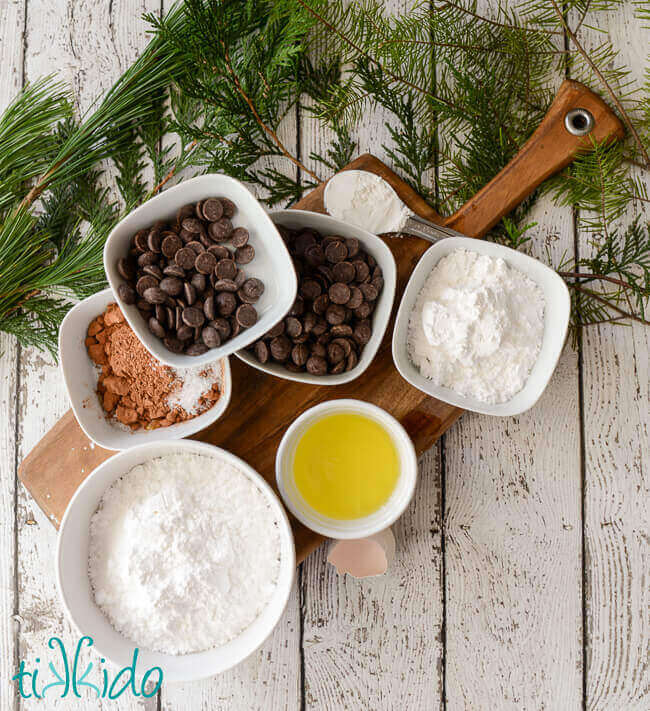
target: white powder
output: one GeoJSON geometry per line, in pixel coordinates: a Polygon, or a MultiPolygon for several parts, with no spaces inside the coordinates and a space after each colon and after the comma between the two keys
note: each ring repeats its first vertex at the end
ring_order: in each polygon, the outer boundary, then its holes
{"type": "Polygon", "coordinates": [[[201,401],[202,396],[209,392],[215,383],[220,384],[221,363],[215,367],[210,365],[206,366],[195,366],[187,368],[172,369],[178,381],[178,386],[167,396],[167,403],[172,410],[178,406],[190,415],[199,414],[207,408],[201,401]]]}
{"type": "Polygon", "coordinates": [[[90,525],[89,571],[96,601],[115,629],[141,647],[169,654],[186,654],[222,645],[237,636],[256,619],[271,599],[276,586],[280,564],[280,538],[277,523],[266,497],[244,473],[219,458],[190,454],[179,454],[153,459],[133,468],[106,491],[90,525]]]}
{"type": "Polygon", "coordinates": [[[462,395],[472,397],[487,403],[505,403],[522,389],[539,354],[544,331],[544,298],[542,290],[528,277],[499,259],[460,249],[441,259],[428,277],[418,297],[410,318],[407,347],[411,360],[425,377],[462,395]]]}
{"type": "Polygon", "coordinates": [[[335,218],[362,228],[372,233],[379,234],[401,231],[411,213],[388,183],[376,174],[360,170],[349,170],[337,174],[330,179],[326,187],[324,200],[327,212],[335,218]]]}

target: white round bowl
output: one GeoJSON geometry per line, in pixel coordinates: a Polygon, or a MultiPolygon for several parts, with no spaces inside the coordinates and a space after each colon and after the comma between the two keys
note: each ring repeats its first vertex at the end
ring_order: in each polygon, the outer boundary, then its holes
{"type": "Polygon", "coordinates": [[[59,356],[61,370],[73,411],[78,422],[85,433],[95,444],[110,450],[123,450],[130,447],[150,442],[180,439],[189,436],[206,428],[218,420],[227,409],[232,394],[232,383],[230,365],[227,357],[221,360],[221,396],[214,406],[199,416],[177,424],[150,430],[131,431],[108,419],[100,403],[96,392],[97,376],[95,366],[89,356],[84,342],[89,323],[104,311],[109,304],[117,302],[111,289],[106,289],[85,299],[70,310],[62,322],[59,332],[59,356]]]}
{"type": "Polygon", "coordinates": [[[88,573],[89,528],[91,519],[106,489],[115,481],[135,466],[152,458],[181,452],[220,457],[235,466],[251,479],[266,497],[278,520],[281,546],[281,559],[279,577],[272,599],[257,619],[236,638],[222,646],[202,652],[176,656],[139,648],[138,667],[141,673],[152,666],[162,667],[165,681],[190,681],[208,677],[233,667],[254,652],[269,636],[284,612],[292,588],[295,571],[295,553],[293,536],[287,515],[273,490],[259,474],[241,459],[224,450],[205,443],[184,440],[175,442],[159,442],[131,448],[112,457],[95,469],[74,494],[64,515],[59,532],[56,556],[56,578],[59,595],[66,613],[81,635],[89,635],[94,641],[93,650],[120,667],[130,665],[137,640],[128,640],[113,628],[94,600],[88,573]]]}
{"type": "Polygon", "coordinates": [[[350,539],[363,538],[388,528],[405,510],[413,495],[417,477],[417,459],[413,443],[401,424],[383,409],[363,401],[351,399],[341,399],[324,402],[311,408],[298,417],[287,430],[281,441],[276,457],[276,481],[283,501],[292,514],[309,529],[328,537],[338,539],[350,539]],[[293,463],[298,442],[312,424],[326,416],[339,413],[351,413],[363,415],[379,423],[391,436],[399,457],[400,465],[400,474],[394,490],[388,501],[378,510],[367,516],[358,519],[342,520],[324,516],[308,504],[297,489],[293,474],[293,463]]]}
{"type": "Polygon", "coordinates": [[[153,356],[163,363],[177,367],[189,367],[213,362],[253,343],[285,316],[296,298],[297,290],[297,279],[289,253],[280,235],[264,209],[242,182],[222,174],[206,174],[183,182],[165,191],[143,204],[120,221],[108,236],[104,249],[104,268],[115,297],[133,330],[153,356]],[[234,227],[243,226],[250,232],[250,244],[255,248],[255,259],[244,268],[247,274],[261,279],[266,287],[264,293],[255,305],[259,317],[257,323],[223,344],[199,356],[171,353],[151,331],[135,305],[126,305],[119,300],[117,289],[124,281],[117,271],[117,261],[128,254],[132,235],[139,230],[150,226],[158,220],[167,220],[174,217],[182,205],[217,196],[226,197],[234,202],[238,209],[232,220],[234,227]]]}
{"type": "Polygon", "coordinates": [[[393,330],[392,351],[394,363],[404,379],[419,390],[437,399],[467,410],[490,415],[507,416],[519,414],[531,408],[543,393],[554,371],[562,351],[567,334],[570,312],[570,297],[567,286],[558,274],[538,260],[510,248],[486,241],[463,237],[454,237],[441,240],[428,249],[421,258],[412,273],[401,300],[393,330]],[[490,404],[471,397],[461,395],[450,389],[438,385],[421,374],[410,358],[407,347],[408,328],[410,317],[418,296],[427,278],[439,260],[457,249],[463,249],[496,258],[501,258],[535,282],[543,291],[545,302],[543,339],[539,355],[522,390],[505,403],[490,404]]]}
{"type": "Polygon", "coordinates": [[[309,227],[320,232],[323,236],[331,234],[358,239],[366,252],[374,257],[383,272],[384,285],[371,318],[373,332],[370,340],[365,346],[356,366],[349,371],[333,375],[316,376],[305,372],[292,373],[282,365],[271,361],[262,365],[251,352],[240,350],[235,355],[248,364],[267,373],[293,381],[322,385],[339,385],[352,381],[367,369],[377,352],[384,336],[391,314],[396,288],[397,270],[393,255],[382,239],[360,228],[340,221],[328,215],[301,210],[289,209],[274,211],[269,215],[275,224],[294,229],[309,227]]]}

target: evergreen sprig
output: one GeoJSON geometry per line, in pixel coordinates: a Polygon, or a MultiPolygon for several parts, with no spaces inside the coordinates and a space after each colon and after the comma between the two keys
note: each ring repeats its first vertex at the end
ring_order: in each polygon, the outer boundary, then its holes
{"type": "MultiPolygon", "coordinates": [[[[190,172],[223,171],[259,188],[268,204],[290,204],[352,159],[355,150],[354,129],[359,116],[379,105],[389,114],[385,152],[396,171],[443,214],[450,214],[481,188],[514,156],[545,114],[558,82],[566,73],[591,85],[617,110],[629,130],[624,143],[594,145],[539,191],[577,210],[581,228],[592,233],[592,255],[554,265],[573,291],[573,325],[647,320],[650,241],[648,225],[639,218],[626,226],[627,216],[648,203],[647,178],[650,167],[650,69],[639,86],[607,36],[593,47],[583,37],[597,12],[616,10],[621,0],[525,0],[516,14],[504,0],[493,3],[487,15],[474,0],[437,0],[416,3],[399,17],[388,16],[381,0],[182,0],[166,17],[147,16],[155,36],[147,49],[85,117],[75,117],[68,90],[49,77],[26,87],[0,117],[0,329],[18,336],[21,342],[55,351],[57,327],[71,299],[94,292],[104,284],[101,256],[105,236],[124,213],[190,172]],[[322,155],[311,153],[308,165],[284,136],[295,117],[324,124],[335,136],[322,155]]],[[[496,227],[491,237],[523,250],[534,237],[525,216],[535,194],[496,227]]],[[[650,24],[648,5],[638,4],[638,21],[650,24]]]]}

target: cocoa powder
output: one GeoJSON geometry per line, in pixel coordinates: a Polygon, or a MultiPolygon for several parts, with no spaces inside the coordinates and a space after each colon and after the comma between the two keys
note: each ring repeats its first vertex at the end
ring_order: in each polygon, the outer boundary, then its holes
{"type": "Polygon", "coordinates": [[[182,382],[173,368],[161,364],[146,349],[129,326],[117,304],[110,304],[104,313],[92,321],[88,328],[85,344],[90,357],[101,369],[98,379],[97,393],[105,413],[134,430],[144,428],[149,430],[167,426],[193,418],[211,408],[220,397],[219,385],[216,381],[209,390],[201,395],[197,409],[191,414],[180,407],[169,407],[168,397],[182,386],[182,382]]]}

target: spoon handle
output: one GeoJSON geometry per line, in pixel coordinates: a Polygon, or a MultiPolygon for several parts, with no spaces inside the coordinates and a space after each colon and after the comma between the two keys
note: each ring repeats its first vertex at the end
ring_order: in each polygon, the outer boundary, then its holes
{"type": "Polygon", "coordinates": [[[401,229],[401,233],[413,235],[424,239],[432,243],[435,243],[440,240],[449,237],[465,236],[455,230],[436,224],[416,215],[412,215],[407,220],[405,224],[401,229]]]}

